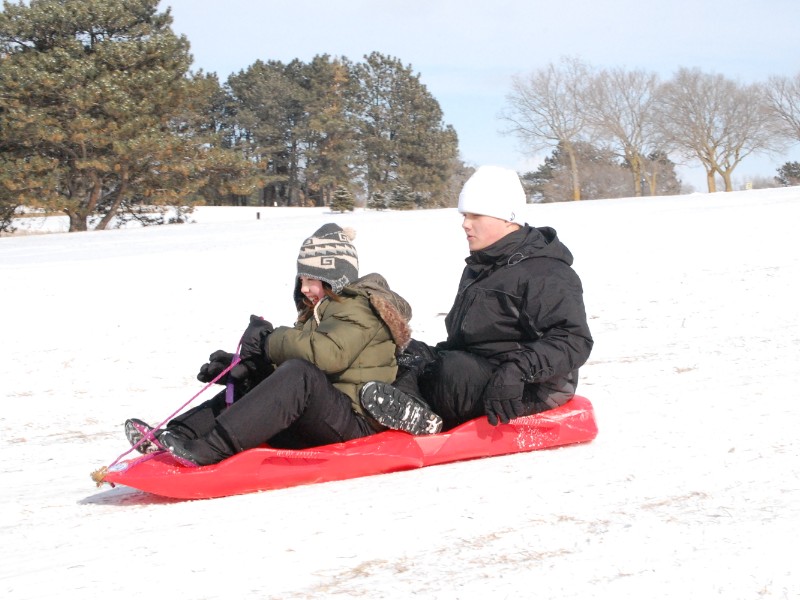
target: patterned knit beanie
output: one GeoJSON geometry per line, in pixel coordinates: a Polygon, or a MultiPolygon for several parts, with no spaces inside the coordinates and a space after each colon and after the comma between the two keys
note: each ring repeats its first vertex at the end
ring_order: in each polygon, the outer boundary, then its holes
{"type": "Polygon", "coordinates": [[[358,258],[356,249],[351,242],[355,237],[355,231],[349,228],[344,229],[333,223],[328,223],[320,228],[302,243],[297,262],[297,278],[303,277],[320,280],[329,284],[333,292],[339,294],[343,288],[358,279],[358,258]]]}

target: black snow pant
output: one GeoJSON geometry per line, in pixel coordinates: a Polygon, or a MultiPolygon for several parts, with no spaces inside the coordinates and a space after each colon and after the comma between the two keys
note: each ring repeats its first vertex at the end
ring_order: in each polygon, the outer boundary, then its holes
{"type": "Polygon", "coordinates": [[[436,361],[427,367],[418,379],[419,390],[423,398],[430,404],[432,409],[443,419],[443,429],[450,429],[469,420],[485,415],[485,411],[482,399],[483,391],[490,380],[496,368],[490,361],[478,355],[462,351],[441,351],[436,361]]]}
{"type": "Polygon", "coordinates": [[[350,398],[331,384],[322,370],[305,360],[291,359],[282,364],[269,376],[226,408],[224,391],[205,402],[170,421],[166,428],[192,439],[212,438],[225,440],[234,454],[267,443],[274,447],[289,448],[305,448],[350,440],[376,433],[365,418],[352,409],[350,398]]]}
{"type": "MultiPolygon", "coordinates": [[[[438,357],[435,361],[425,366],[423,371],[414,374],[413,370],[405,377],[396,382],[399,388],[415,394],[413,378],[416,377],[416,393],[422,397],[443,420],[443,429],[447,430],[465,422],[486,414],[483,399],[483,393],[499,365],[479,355],[464,351],[449,350],[439,352],[438,357]]],[[[551,393],[548,386],[540,384],[526,384],[524,387],[523,400],[528,409],[525,414],[533,414],[553,408],[567,401],[574,392],[574,386],[570,388],[568,393],[551,393]]]]}

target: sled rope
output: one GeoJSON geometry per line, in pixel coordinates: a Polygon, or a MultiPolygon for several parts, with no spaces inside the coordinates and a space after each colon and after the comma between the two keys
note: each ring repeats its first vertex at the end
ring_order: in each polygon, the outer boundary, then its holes
{"type": "MultiPolygon", "coordinates": [[[[145,435],[133,446],[118,456],[112,463],[107,466],[103,466],[91,473],[92,480],[100,487],[104,482],[105,477],[109,470],[117,464],[121,459],[147,441],[153,438],[152,431],[156,431],[167,423],[208,389],[231,371],[240,361],[238,352],[233,355],[233,359],[230,365],[208,383],[188,400],[174,411],[145,435]]],[[[233,401],[233,384],[229,382],[226,385],[226,404],[230,405],[233,401]]],[[[141,458],[146,459],[148,455],[141,458]]]]}

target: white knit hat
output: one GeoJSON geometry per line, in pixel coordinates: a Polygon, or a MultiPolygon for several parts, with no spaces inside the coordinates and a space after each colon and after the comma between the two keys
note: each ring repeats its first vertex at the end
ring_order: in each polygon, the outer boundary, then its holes
{"type": "Polygon", "coordinates": [[[518,175],[514,170],[495,166],[481,166],[473,174],[464,185],[459,196],[458,209],[460,213],[469,213],[490,216],[507,221],[519,223],[524,220],[523,211],[526,204],[526,196],[518,175]]]}

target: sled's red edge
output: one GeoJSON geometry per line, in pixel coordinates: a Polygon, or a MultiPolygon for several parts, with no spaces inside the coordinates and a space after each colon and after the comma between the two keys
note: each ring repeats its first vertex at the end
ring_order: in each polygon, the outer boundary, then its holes
{"type": "Polygon", "coordinates": [[[386,473],[470,459],[537,450],[592,441],[598,434],[593,408],[589,400],[577,395],[562,407],[527,417],[519,418],[506,425],[491,426],[483,416],[441,434],[415,437],[402,432],[390,431],[342,443],[301,450],[286,450],[263,447],[240,453],[218,464],[205,467],[188,467],[178,464],[168,453],[162,452],[122,462],[111,469],[105,477],[105,481],[168,497],[183,499],[212,498],[386,473]]]}

